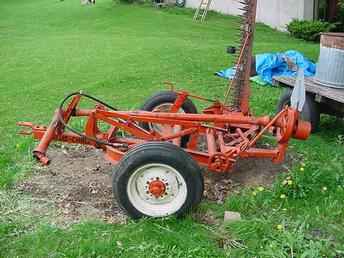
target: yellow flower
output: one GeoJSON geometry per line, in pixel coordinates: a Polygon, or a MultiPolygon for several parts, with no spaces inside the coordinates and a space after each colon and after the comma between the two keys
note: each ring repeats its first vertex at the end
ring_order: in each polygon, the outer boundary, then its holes
{"type": "Polygon", "coordinates": [[[326,186],[325,185],[322,189],[322,191],[327,191],[328,190],[326,186]]]}
{"type": "Polygon", "coordinates": [[[287,211],[287,209],[285,208],[283,208],[282,211],[287,211]]]}
{"type": "Polygon", "coordinates": [[[280,224],[276,226],[277,230],[282,231],[284,229],[283,225],[280,224]]]}
{"type": "Polygon", "coordinates": [[[288,180],[287,183],[289,186],[293,185],[293,181],[292,180],[288,180]]]}
{"type": "Polygon", "coordinates": [[[283,186],[285,186],[288,182],[289,181],[285,180],[282,182],[283,186]]]}
{"type": "Polygon", "coordinates": [[[253,196],[256,196],[257,194],[256,190],[255,192],[254,190],[252,193],[253,196]]]}
{"type": "Polygon", "coordinates": [[[285,194],[281,194],[280,197],[282,199],[286,199],[286,195],[285,194]]]}
{"type": "Polygon", "coordinates": [[[20,144],[16,144],[16,148],[19,149],[20,148],[20,144]]]}
{"type": "Polygon", "coordinates": [[[301,167],[300,170],[302,173],[304,171],[304,167],[301,167]]]}
{"type": "Polygon", "coordinates": [[[256,189],[260,192],[264,191],[266,189],[263,187],[259,187],[256,189]]]}

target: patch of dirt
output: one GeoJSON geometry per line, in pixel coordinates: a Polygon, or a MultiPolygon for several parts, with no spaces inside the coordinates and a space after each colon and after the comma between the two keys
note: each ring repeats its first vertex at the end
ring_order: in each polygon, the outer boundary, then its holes
{"type": "Polygon", "coordinates": [[[245,187],[270,186],[273,182],[278,174],[287,172],[295,161],[293,157],[289,154],[288,154],[284,163],[282,164],[273,164],[271,160],[267,159],[258,159],[254,158],[250,159],[242,159],[237,162],[231,173],[223,174],[216,174],[206,171],[204,180],[205,188],[204,196],[209,200],[214,201],[220,204],[224,201],[230,192],[238,191],[240,188],[245,187]]]}
{"type": "MultiPolygon", "coordinates": [[[[47,155],[51,158],[51,163],[48,167],[36,166],[31,177],[25,179],[17,185],[17,190],[29,197],[32,202],[37,204],[50,203],[55,209],[52,216],[48,209],[38,209],[43,205],[37,205],[34,210],[42,216],[48,217],[52,217],[54,223],[66,225],[78,222],[85,219],[101,219],[110,223],[125,223],[126,217],[114,200],[112,193],[111,178],[113,166],[104,159],[102,151],[91,148],[71,145],[65,146],[63,145],[58,148],[51,148],[47,155]]],[[[286,171],[293,160],[290,155],[284,165],[278,165],[272,164],[270,160],[258,159],[250,159],[240,160],[236,165],[232,173],[224,175],[219,175],[206,172],[204,180],[205,184],[205,188],[204,197],[211,201],[222,203],[230,192],[237,191],[239,187],[251,187],[261,185],[270,185],[278,173],[286,171]]],[[[209,215],[206,220],[214,220],[209,215]]]]}
{"type": "MultiPolygon", "coordinates": [[[[58,224],[68,224],[78,222],[84,219],[101,219],[110,223],[122,223],[126,221],[126,217],[113,199],[111,181],[111,177],[113,166],[104,159],[102,151],[91,148],[70,145],[61,147],[63,149],[51,148],[47,155],[51,158],[51,164],[46,167],[37,165],[32,176],[18,184],[17,189],[23,193],[29,194],[33,202],[49,202],[53,203],[56,209],[53,220],[58,224]]],[[[48,214],[42,214],[43,217],[48,214]]]]}

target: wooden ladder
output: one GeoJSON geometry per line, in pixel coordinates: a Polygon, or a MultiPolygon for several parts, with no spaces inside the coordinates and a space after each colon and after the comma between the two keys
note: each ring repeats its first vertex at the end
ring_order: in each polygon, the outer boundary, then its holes
{"type": "Polygon", "coordinates": [[[193,19],[194,20],[196,21],[197,19],[198,21],[199,17],[202,23],[205,19],[207,15],[210,5],[212,1],[213,0],[201,0],[200,4],[195,13],[193,19]]]}

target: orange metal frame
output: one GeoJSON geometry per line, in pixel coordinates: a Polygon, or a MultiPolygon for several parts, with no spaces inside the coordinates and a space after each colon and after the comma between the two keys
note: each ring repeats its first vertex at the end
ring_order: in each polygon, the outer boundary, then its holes
{"type": "Polygon", "coordinates": [[[300,120],[297,111],[288,107],[272,118],[266,116],[256,117],[233,111],[228,107],[219,102],[215,102],[201,114],[193,114],[177,113],[186,100],[190,97],[205,100],[201,97],[193,96],[184,91],[177,92],[177,98],[169,113],[163,113],[139,111],[111,111],[101,105],[97,105],[94,109],[79,109],[78,105],[82,95],[75,95],[66,108],[56,110],[53,120],[48,127],[35,125],[25,122],[18,123],[18,125],[30,128],[30,131],[24,130],[19,133],[32,136],[40,142],[34,151],[34,156],[43,164],[47,165],[49,161],[46,153],[51,141],[58,141],[88,145],[104,150],[106,158],[113,163],[118,162],[125,154],[129,150],[135,146],[150,141],[169,141],[179,146],[181,145],[181,139],[184,135],[189,137],[187,145],[183,147],[199,164],[206,167],[211,171],[221,173],[230,171],[238,158],[270,158],[274,162],[278,163],[283,161],[290,138],[307,139],[310,134],[311,128],[309,123],[300,120]],[[64,125],[70,121],[72,117],[86,117],[87,121],[82,135],[65,130],[64,125]],[[258,147],[257,143],[266,133],[275,137],[276,146],[272,149],[258,147]],[[141,123],[158,124],[163,129],[159,132],[144,129],[141,123]],[[99,122],[109,124],[111,128],[104,132],[99,128],[99,122]],[[200,141],[206,142],[205,147],[200,147],[200,141]]]}

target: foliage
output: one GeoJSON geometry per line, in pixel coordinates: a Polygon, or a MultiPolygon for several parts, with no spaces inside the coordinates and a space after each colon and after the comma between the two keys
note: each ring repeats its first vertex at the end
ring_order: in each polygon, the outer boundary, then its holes
{"type": "MultiPolygon", "coordinates": [[[[214,72],[234,61],[223,52],[229,41],[235,39],[237,24],[240,18],[211,13],[206,24],[193,23],[191,11],[186,9],[159,9],[138,5],[126,5],[114,4],[112,0],[97,1],[96,6],[81,6],[79,1],[13,0],[1,0],[0,9],[0,116],[0,188],[10,188],[20,176],[31,170],[31,153],[34,143],[31,139],[17,136],[16,121],[32,121],[47,124],[60,100],[66,94],[82,89],[120,108],[127,109],[136,109],[153,93],[164,88],[162,82],[169,80],[175,82],[179,88],[211,98],[222,98],[227,82],[214,76],[214,72]]],[[[339,157],[344,157],[343,123],[325,116],[322,120],[320,132],[314,135],[307,141],[291,141],[289,153],[298,154],[290,173],[281,175],[272,187],[261,186],[231,194],[224,205],[203,201],[201,209],[215,214],[221,225],[217,226],[204,225],[189,217],[183,220],[144,220],[123,225],[109,225],[101,221],[81,223],[68,228],[46,225],[44,218],[33,218],[32,214],[21,212],[16,205],[23,205],[25,195],[21,194],[10,198],[9,194],[0,195],[0,257],[165,257],[169,255],[176,257],[342,257],[344,253],[344,219],[343,160],[339,157]],[[240,211],[244,220],[234,224],[222,225],[224,210],[240,211]]],[[[314,60],[319,56],[318,44],[301,42],[258,23],[254,52],[259,53],[296,49],[314,60]]],[[[277,88],[260,87],[253,84],[251,102],[252,114],[274,114],[281,90],[277,88]]],[[[205,106],[197,102],[199,109],[205,106]]]]}
{"type": "Polygon", "coordinates": [[[17,226],[0,227],[0,234],[5,232],[11,235],[13,240],[18,240],[5,243],[0,240],[0,256],[3,257],[129,257],[165,257],[169,258],[180,257],[224,257],[220,250],[215,248],[215,242],[208,241],[206,230],[199,225],[195,224],[189,219],[182,221],[176,221],[176,219],[165,219],[163,220],[144,220],[137,222],[132,222],[124,226],[116,225],[108,225],[97,222],[82,223],[74,226],[68,230],[64,230],[53,226],[43,225],[34,233],[27,231],[26,234],[18,239],[16,232],[23,230],[17,226]],[[37,248],[31,248],[30,245],[34,245],[37,248]]]}
{"type": "Polygon", "coordinates": [[[282,176],[279,184],[275,184],[274,192],[277,198],[283,195],[289,198],[294,199],[305,199],[303,198],[318,196],[320,192],[320,194],[326,193],[331,190],[337,190],[337,187],[342,189],[344,189],[344,159],[341,157],[337,157],[329,160],[327,166],[323,167],[321,163],[315,161],[308,164],[307,165],[303,163],[298,167],[291,173],[282,176]],[[330,189],[333,185],[335,188],[330,189]]]}
{"type": "Polygon", "coordinates": [[[233,196],[228,200],[226,209],[238,211],[246,213],[246,220],[228,225],[228,229],[233,235],[237,242],[246,243],[239,248],[233,248],[229,251],[235,257],[334,257],[343,253],[344,249],[343,241],[343,237],[334,237],[343,230],[342,226],[334,228],[328,227],[329,221],[344,221],[341,210],[338,210],[338,204],[344,196],[344,163],[342,157],[336,157],[325,166],[317,162],[307,164],[303,163],[288,174],[282,174],[272,188],[257,187],[242,194],[233,196]]]}
{"type": "Polygon", "coordinates": [[[286,26],[291,35],[297,38],[303,39],[307,41],[318,41],[320,38],[320,33],[324,32],[328,32],[334,29],[336,25],[326,22],[318,21],[294,20],[286,26]]]}

